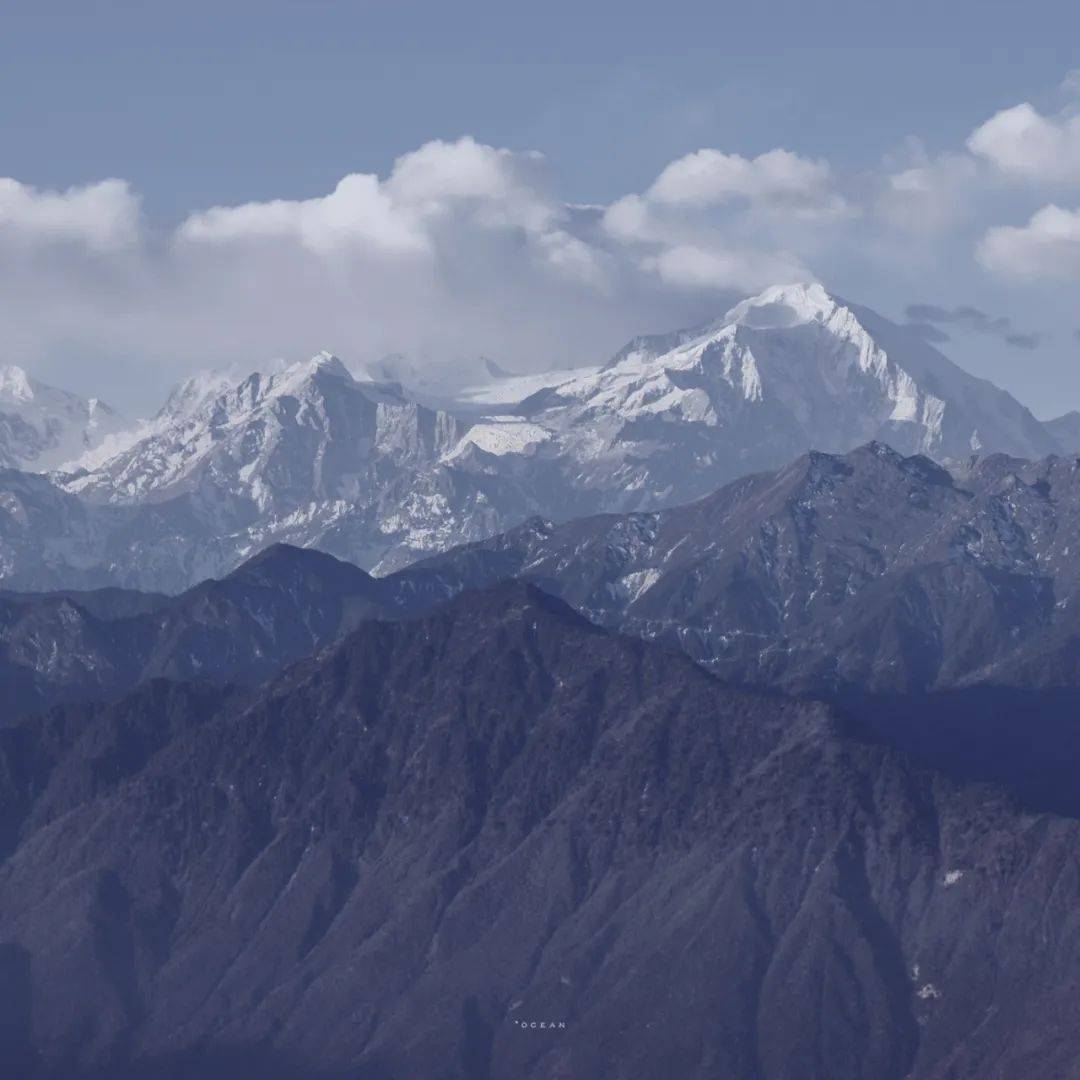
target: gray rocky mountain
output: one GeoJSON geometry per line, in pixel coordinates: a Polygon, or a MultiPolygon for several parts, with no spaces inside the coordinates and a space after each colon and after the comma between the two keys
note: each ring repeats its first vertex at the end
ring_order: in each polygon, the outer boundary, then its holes
{"type": "Polygon", "coordinates": [[[560,525],[536,518],[505,534],[423,560],[394,579],[431,598],[511,577],[523,577],[554,593],[599,623],[676,645],[717,673],[740,682],[834,696],[850,686],[879,693],[925,692],[1017,678],[1043,686],[1080,684],[1080,545],[1080,460],[1056,456],[1033,462],[997,455],[979,459],[966,473],[954,475],[922,455],[904,456],[879,442],[839,455],[811,452],[780,470],[741,478],[696,503],[661,511],[588,517],[560,525]]]}

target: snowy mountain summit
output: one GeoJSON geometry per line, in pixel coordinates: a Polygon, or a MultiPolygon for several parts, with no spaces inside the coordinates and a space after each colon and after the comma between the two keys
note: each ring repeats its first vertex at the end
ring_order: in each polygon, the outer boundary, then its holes
{"type": "Polygon", "coordinates": [[[0,466],[38,472],[48,471],[73,460],[102,443],[107,437],[123,429],[127,422],[98,398],[85,398],[41,383],[16,364],[0,368],[0,466]]]}
{"type": "Polygon", "coordinates": [[[1023,405],[988,382],[968,375],[919,337],[869,311],[834,298],[819,284],[776,286],[740,303],[702,331],[675,334],[675,346],[663,351],[651,348],[649,340],[671,341],[673,336],[641,340],[600,372],[573,379],[528,399],[521,408],[529,420],[549,430],[548,452],[568,454],[607,507],[625,506],[626,491],[636,492],[639,506],[664,505],[702,495],[741,473],[771,468],[809,449],[843,452],[869,440],[885,441],[904,453],[923,453],[944,461],[965,459],[976,451],[994,450],[1031,458],[1059,450],[1053,436],[1023,405]]]}
{"type": "Polygon", "coordinates": [[[253,373],[234,385],[185,384],[170,396],[170,405],[148,435],[95,469],[74,474],[64,482],[66,489],[92,501],[119,504],[162,502],[180,495],[196,495],[222,508],[222,499],[249,501],[258,512],[296,512],[322,501],[354,503],[380,491],[387,469],[436,458],[450,446],[456,433],[454,421],[405,399],[394,386],[357,382],[337,357],[324,352],[272,374],[253,373]]]}
{"type": "MultiPolygon", "coordinates": [[[[320,548],[380,573],[421,556],[505,530],[536,514],[558,521],[599,511],[648,511],[692,501],[745,474],[775,469],[811,449],[841,453],[873,440],[949,463],[997,451],[1031,459],[1067,450],[1068,427],[1043,424],[1009,394],[961,370],[916,334],[858,306],[839,300],[816,283],[776,286],[740,303],[703,328],[636,338],[604,366],[520,377],[489,369],[490,381],[441,406],[368,369],[357,379],[336,356],[325,352],[284,369],[236,378],[200,374],[175,390],[164,408],[135,434],[102,446],[66,472],[35,478],[13,473],[0,482],[0,579],[20,588],[116,583],[169,591],[227,571],[275,540],[320,548]]],[[[3,394],[26,412],[26,381],[8,373],[3,394]]]]}

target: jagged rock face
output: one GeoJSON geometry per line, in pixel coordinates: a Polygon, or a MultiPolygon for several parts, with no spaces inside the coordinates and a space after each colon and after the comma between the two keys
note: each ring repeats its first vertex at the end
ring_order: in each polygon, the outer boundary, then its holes
{"type": "Polygon", "coordinates": [[[451,417],[419,407],[387,390],[356,383],[338,359],[322,353],[309,363],[272,376],[256,374],[190,412],[181,412],[180,421],[118,455],[99,469],[69,479],[64,486],[92,501],[116,503],[161,502],[188,492],[212,492],[215,499],[247,500],[265,514],[289,512],[308,503],[357,501],[370,497],[381,481],[378,471],[432,460],[454,444],[455,428],[451,417]]]}
{"type": "Polygon", "coordinates": [[[466,598],[421,620],[366,623],[330,653],[292,669],[247,702],[203,685],[153,682],[119,704],[67,708],[0,733],[0,799],[5,827],[0,875],[0,955],[16,1007],[4,1020],[4,1055],[23,1075],[212,1078],[252,1073],[278,1077],[615,1077],[914,1078],[1005,1076],[1058,1080],[1077,1060],[1077,824],[1020,812],[991,790],[946,782],[887,749],[855,740],[823,707],[731,691],[679,656],[598,630],[538,591],[515,584],[466,598]]]}
{"type": "Polygon", "coordinates": [[[551,504],[550,486],[522,467],[493,468],[498,458],[462,440],[463,425],[449,414],[408,402],[394,386],[356,382],[334,357],[324,355],[273,376],[254,375],[220,394],[203,379],[179,389],[163,412],[143,428],[144,436],[101,465],[90,455],[87,467],[48,479],[10,473],[0,478],[0,581],[18,589],[97,588],[107,585],[177,592],[204,578],[226,574],[248,555],[276,542],[319,547],[367,565],[405,561],[412,555],[488,535],[551,504]]]}
{"type": "Polygon", "coordinates": [[[40,472],[59,467],[80,457],[126,427],[126,422],[108,405],[96,398],[86,399],[75,394],[48,386],[30,377],[21,367],[11,365],[0,368],[0,467],[40,472]]]}
{"type": "Polygon", "coordinates": [[[1075,685],[1080,677],[1077,618],[1080,607],[1080,468],[1073,459],[1053,457],[1032,463],[999,456],[984,459],[958,478],[921,456],[905,457],[879,443],[840,456],[812,453],[778,472],[747,477],[690,506],[645,514],[607,515],[556,525],[536,520],[504,535],[423,561],[405,573],[412,591],[433,597],[513,576],[526,576],[606,625],[671,642],[729,679],[809,693],[837,695],[850,686],[861,691],[909,693],[999,681],[1030,685],[1075,685]]]}

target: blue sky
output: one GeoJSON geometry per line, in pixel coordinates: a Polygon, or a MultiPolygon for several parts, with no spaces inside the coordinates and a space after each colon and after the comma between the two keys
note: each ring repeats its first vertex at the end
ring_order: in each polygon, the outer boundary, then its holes
{"type": "MultiPolygon", "coordinates": [[[[0,175],[18,182],[18,211],[0,209],[0,285],[17,278],[8,299],[9,359],[79,389],[104,389],[128,408],[142,408],[170,377],[201,364],[248,363],[326,346],[347,354],[398,348],[424,355],[496,352],[520,368],[581,361],[634,333],[709,314],[788,267],[900,320],[911,303],[982,311],[986,319],[942,317],[943,349],[966,366],[1005,385],[1043,415],[1080,405],[1078,279],[1067,220],[1030,224],[1043,207],[1080,208],[1080,164],[1073,169],[1070,120],[1080,94],[1080,14],[1065,3],[662,4],[271,3],[7,4],[0,36],[0,175]],[[515,173],[498,181],[498,214],[426,198],[422,239],[411,201],[410,236],[380,234],[389,269],[363,249],[360,270],[307,232],[298,240],[263,215],[255,235],[216,223],[214,259],[177,248],[176,230],[209,208],[322,199],[350,173],[389,180],[396,160],[438,140],[455,147],[463,136],[510,153],[483,166],[515,173]],[[979,154],[966,141],[993,117],[1023,103],[1059,134],[1061,163],[1025,171],[1009,155],[1010,130],[991,130],[979,154]],[[40,198],[110,179],[123,180],[131,207],[118,209],[107,192],[75,210],[123,218],[124,240],[104,242],[97,226],[89,254],[54,222],[70,212],[40,198]],[[697,167],[727,170],[723,196],[676,195],[649,202],[664,168],[704,148],[723,156],[695,159],[697,167]],[[767,207],[730,170],[779,149],[794,156],[750,168],[748,185],[791,165],[816,190],[812,198],[784,180],[767,207]],[[611,217],[556,220],[555,205],[586,203],[609,209],[630,197],[643,200],[632,223],[625,205],[616,236],[611,217]],[[897,176],[933,192],[934,207],[891,206],[897,176]],[[510,233],[496,235],[493,216],[533,254],[519,267],[510,233]],[[539,257],[579,276],[558,281],[537,269],[539,257]],[[402,266],[422,248],[424,270],[402,266]]],[[[428,155],[445,179],[450,157],[428,155]]]]}

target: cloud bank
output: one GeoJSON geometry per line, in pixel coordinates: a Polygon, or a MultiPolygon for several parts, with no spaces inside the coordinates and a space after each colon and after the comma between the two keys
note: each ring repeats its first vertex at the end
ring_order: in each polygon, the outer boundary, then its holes
{"type": "MultiPolygon", "coordinates": [[[[1072,207],[1080,181],[1080,115],[1072,105],[1053,115],[1022,102],[976,125],[964,145],[932,157],[915,140],[873,168],[852,171],[780,146],[753,157],[706,146],[668,163],[648,185],[601,206],[568,203],[544,155],[484,145],[473,138],[432,141],[397,159],[384,175],[353,173],[311,197],[199,208],[173,228],[145,219],[137,192],[119,178],[54,192],[0,178],[0,317],[6,330],[2,360],[34,364],[78,363],[109,372],[128,389],[158,395],[163,381],[206,365],[252,366],[328,347],[357,363],[400,350],[420,361],[446,362],[483,353],[512,368],[536,370],[602,360],[633,334],[692,324],[721,313],[738,296],[784,280],[832,280],[837,271],[883,277],[895,269],[962,253],[974,277],[1005,283],[1080,280],[1080,210],[1072,207]]],[[[948,341],[948,326],[991,335],[1013,348],[1037,348],[1042,338],[965,305],[908,312],[928,340],[948,341]]]]}

